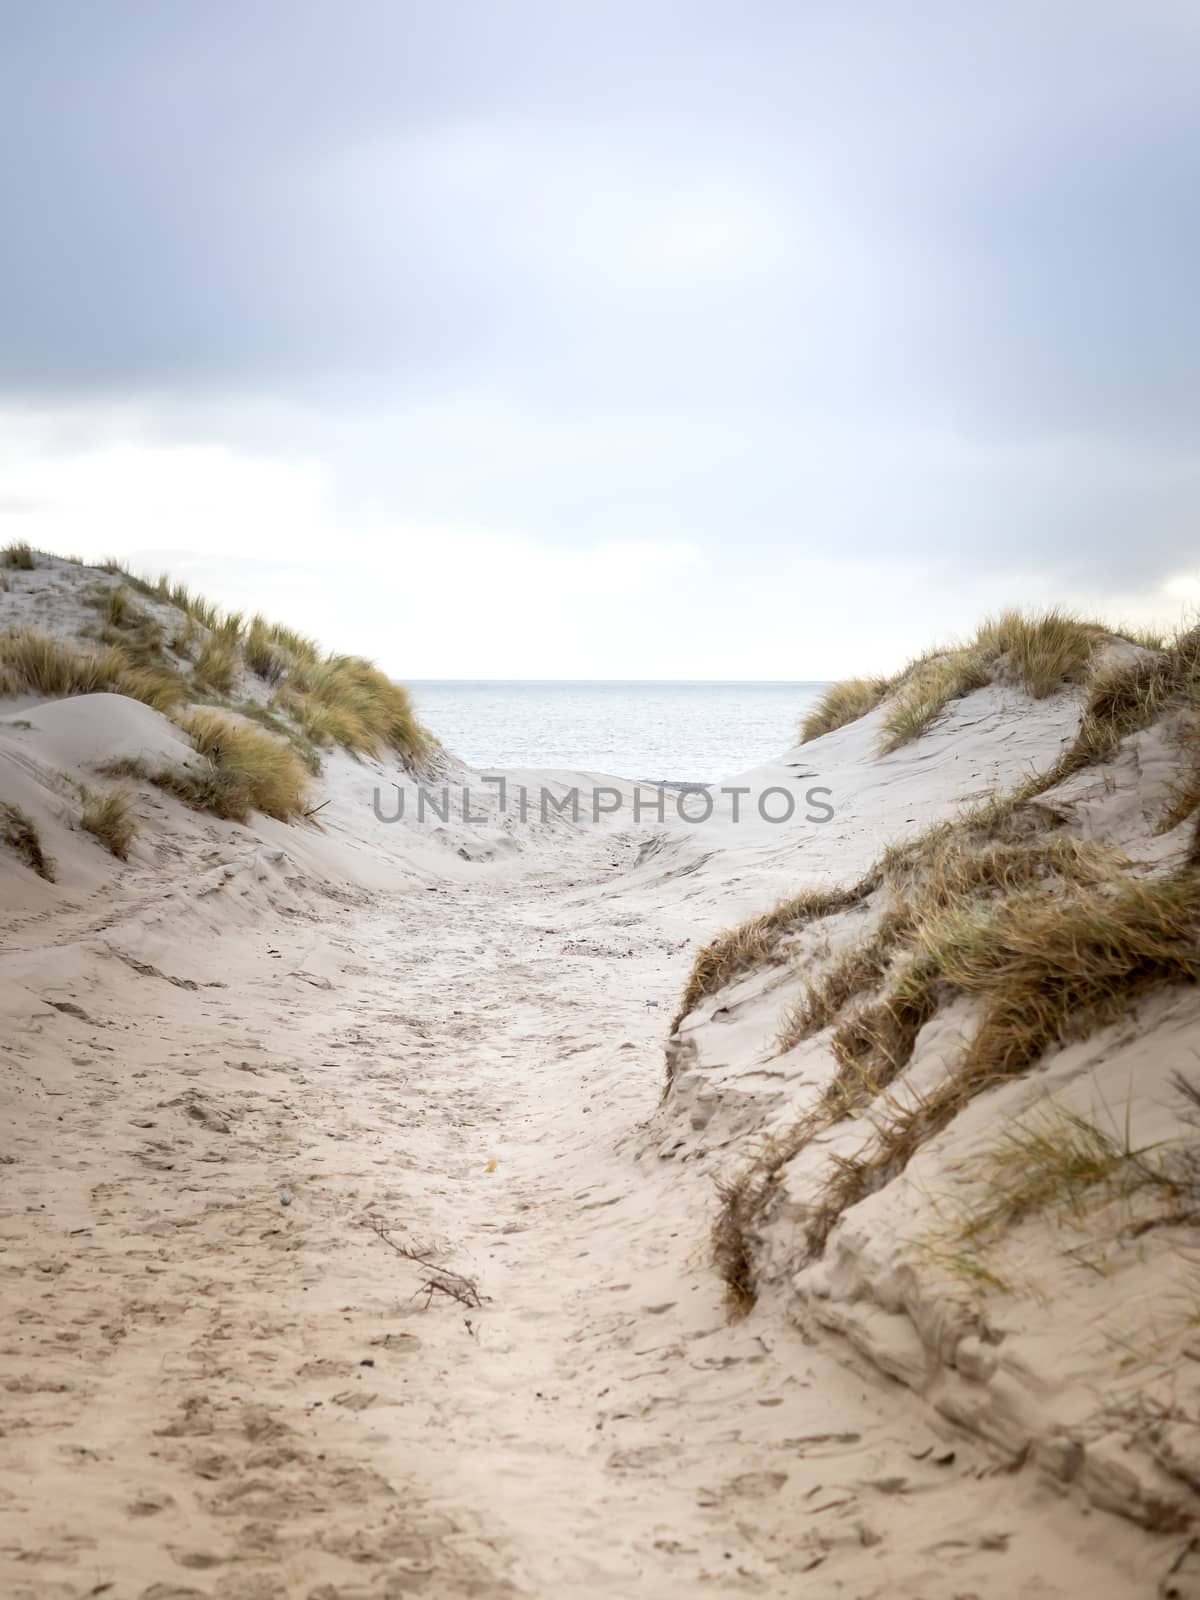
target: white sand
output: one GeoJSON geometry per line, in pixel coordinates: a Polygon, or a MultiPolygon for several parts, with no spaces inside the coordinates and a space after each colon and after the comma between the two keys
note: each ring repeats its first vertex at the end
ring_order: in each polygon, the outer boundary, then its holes
{"type": "MultiPolygon", "coordinates": [[[[795,1095],[814,1063],[762,1061],[782,999],[779,974],[747,980],[744,1004],[689,1019],[697,1056],[663,1108],[663,1040],[697,939],[802,882],[852,879],[895,832],[915,831],[965,798],[1051,758],[1076,721],[1069,695],[1037,709],[991,689],[964,702],[947,729],[880,763],[866,759],[871,729],[851,728],[752,777],[755,784],[790,783],[819,764],[839,814],[825,827],[572,825],[564,820],[379,826],[370,811],[379,768],[331,759],[323,828],[219,824],[143,791],[144,836],[123,866],[73,828],[72,780],[92,781],[97,756],[168,748],[177,735],[156,714],[108,695],[14,714],[31,726],[0,726],[0,792],[37,816],[60,873],[50,886],[1,855],[0,1058],[3,1109],[0,1340],[0,1594],[15,1600],[292,1600],[389,1600],[402,1596],[817,1596],[1146,1596],[1186,1546],[1186,1533],[1148,1533],[1012,1449],[1012,1439],[887,1360],[888,1350],[924,1347],[875,1331],[898,1223],[885,1204],[846,1232],[840,1279],[790,1286],[784,1235],[776,1284],[749,1319],[730,1326],[706,1251],[714,1175],[795,1095]],[[478,1284],[481,1307],[420,1291],[429,1274],[377,1237],[372,1222],[478,1284]]],[[[1074,1326],[1049,1309],[1027,1329],[1052,1347],[1033,1375],[1055,1405],[1095,1379],[1085,1361],[1063,1374],[1074,1326]]],[[[1157,1038],[1195,1039],[1195,1014],[1177,997],[1159,1000],[1157,1038]]]]}

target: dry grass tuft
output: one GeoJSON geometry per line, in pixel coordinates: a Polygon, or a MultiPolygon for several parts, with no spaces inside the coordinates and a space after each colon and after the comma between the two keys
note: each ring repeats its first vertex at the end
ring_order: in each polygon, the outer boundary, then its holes
{"type": "Polygon", "coordinates": [[[1045,698],[1067,683],[1082,681],[1097,646],[1115,636],[1114,630],[1099,622],[1081,619],[1056,608],[1032,615],[1012,610],[982,624],[973,646],[989,661],[1007,657],[1008,673],[1034,698],[1045,698]]]}
{"type": "Polygon", "coordinates": [[[236,642],[241,639],[244,626],[244,620],[242,612],[229,612],[215,617],[211,625],[212,631],[224,638],[236,642]]]}
{"type": "Polygon", "coordinates": [[[32,570],[36,567],[35,556],[31,546],[26,542],[13,542],[0,549],[0,566],[11,569],[32,570]]]}
{"type": "Polygon", "coordinates": [[[911,926],[907,908],[900,907],[886,913],[879,926],[869,937],[848,947],[827,967],[817,982],[807,981],[804,996],[786,1017],[776,1044],[776,1053],[781,1055],[831,1024],[853,999],[877,989],[883,981],[896,948],[911,926]]]}
{"type": "Polygon", "coordinates": [[[808,742],[866,715],[877,706],[890,687],[890,681],[883,677],[849,679],[834,684],[825,690],[815,706],[802,721],[800,729],[800,743],[808,742]]]}
{"type": "Polygon", "coordinates": [[[114,649],[98,655],[82,652],[62,641],[26,628],[0,635],[0,663],[11,681],[18,683],[22,691],[55,698],[77,694],[98,692],[109,687],[114,678],[126,667],[126,658],[114,649]]]}
{"type": "Polygon", "coordinates": [[[95,598],[95,602],[109,625],[115,628],[122,628],[128,625],[131,619],[132,606],[128,589],[123,585],[105,587],[95,598]]]}
{"type": "Polygon", "coordinates": [[[187,621],[211,631],[220,631],[236,640],[240,632],[240,616],[225,617],[218,606],[200,596],[192,594],[184,583],[174,581],[164,572],[154,581],[133,572],[116,558],[109,558],[101,563],[100,570],[121,578],[128,587],[145,597],[173,607],[181,613],[187,621]]]}
{"type": "Polygon", "coordinates": [[[193,670],[193,676],[197,685],[224,694],[228,693],[234,682],[239,664],[239,656],[236,643],[217,633],[210,633],[197,656],[193,670]]]}
{"type": "Polygon", "coordinates": [[[248,792],[233,774],[211,761],[203,765],[153,768],[142,759],[120,758],[106,763],[97,769],[103,776],[131,779],[149,783],[169,794],[191,809],[211,813],[223,819],[245,824],[253,810],[248,792]]]}
{"type": "Polygon", "coordinates": [[[716,1184],[720,1206],[709,1235],[714,1263],[726,1286],[726,1303],[734,1316],[744,1316],[752,1309],[756,1299],[756,1289],[749,1235],[759,1217],[761,1208],[761,1180],[759,1163],[753,1163],[732,1179],[716,1184]]]}
{"type": "MultiPolygon", "coordinates": [[[[880,988],[897,953],[920,924],[939,911],[983,898],[1001,896],[1058,878],[1073,883],[1105,883],[1128,862],[1109,848],[1062,834],[1026,834],[1013,809],[993,803],[972,808],[959,817],[885,853],[878,875],[898,896],[873,934],[844,950],[816,981],[807,982],[805,995],[787,1016],[776,1046],[780,1055],[833,1023],[853,999],[880,988]]],[[[898,1009],[894,998],[846,1020],[835,1035],[831,1045],[839,1060],[858,1069],[872,1055],[880,1071],[874,1074],[882,1087],[905,1064],[925,1015],[929,997],[922,992],[902,993],[898,1009]]]]}
{"type": "Polygon", "coordinates": [[[11,803],[0,801],[0,842],[12,851],[39,876],[48,881],[55,881],[54,863],[44,851],[36,826],[26,813],[11,803]]]}
{"type": "Polygon", "coordinates": [[[191,617],[183,619],[174,629],[168,638],[168,647],[173,654],[191,662],[200,633],[199,627],[191,617]]]}
{"type": "Polygon", "coordinates": [[[356,754],[378,757],[386,747],[398,753],[410,766],[419,766],[433,752],[434,742],[417,721],[409,693],[365,659],[340,655],[315,663],[294,659],[282,703],[316,744],[327,738],[356,754]]]}
{"type": "Polygon", "coordinates": [[[315,747],[343,744],[352,749],[355,741],[361,741],[365,736],[364,731],[356,719],[307,695],[291,692],[284,697],[289,713],[304,734],[315,747]]]}
{"type": "Polygon", "coordinates": [[[899,693],[885,720],[881,752],[891,752],[922,735],[952,702],[984,686],[1001,670],[1034,698],[1044,698],[1068,683],[1082,680],[1098,646],[1114,635],[1101,624],[1082,620],[1056,609],[1036,615],[1011,611],[984,622],[970,644],[916,664],[898,680],[899,693]]]}
{"type": "Polygon", "coordinates": [[[857,678],[832,685],[801,726],[802,743],[863,716],[888,696],[895,696],[884,721],[880,753],[892,752],[924,734],[952,701],[979,689],[998,675],[1007,676],[1035,698],[1043,698],[1068,683],[1083,681],[1097,648],[1117,635],[1142,644],[1149,635],[1126,635],[1099,622],[1078,618],[1057,608],[1041,613],[1008,612],[985,621],[967,644],[921,656],[892,677],[857,678]]]}
{"type": "Polygon", "coordinates": [[[779,902],[772,910],[722,933],[700,950],[695,959],[671,1031],[675,1032],[683,1020],[705,996],[715,993],[739,976],[776,958],[782,938],[809,922],[860,903],[876,884],[874,880],[865,880],[851,889],[811,889],[779,902]]]}
{"type": "Polygon", "coordinates": [[[1127,1209],[1114,1237],[1167,1225],[1194,1227],[1200,1207],[1200,1149],[1196,1113],[1198,1092],[1195,1084],[1178,1074],[1174,1084],[1183,1101],[1182,1120],[1189,1132],[1170,1141],[1138,1147],[1132,1143],[1128,1114],[1124,1128],[1109,1130],[1049,1099],[1031,1115],[1012,1124],[974,1166],[979,1195],[962,1206],[951,1228],[939,1228],[921,1247],[923,1255],[982,1286],[1011,1292],[1012,1287],[986,1265],[987,1252],[1006,1232],[1031,1215],[1046,1215],[1082,1226],[1089,1210],[1115,1200],[1127,1209]],[[1160,1209],[1134,1211],[1128,1203],[1141,1194],[1158,1201],[1160,1209]]]}
{"type": "Polygon", "coordinates": [[[321,652],[316,642],[294,630],[279,624],[272,624],[267,631],[271,642],[279,646],[291,661],[316,665],[321,660],[321,652]]]}
{"type": "Polygon", "coordinates": [[[303,730],[284,718],[271,706],[266,706],[254,701],[241,701],[234,707],[241,715],[257,723],[279,738],[289,742],[310,774],[316,776],[321,772],[322,766],[320,754],[303,730]]]}
{"type": "Polygon", "coordinates": [[[1044,793],[1076,772],[1112,757],[1124,738],[1149,726],[1172,708],[1200,712],[1200,625],[1182,631],[1158,655],[1144,655],[1131,662],[1104,664],[1092,679],[1077,739],[1049,770],[1028,782],[1018,794],[1019,801],[1044,793]]]}
{"type": "Polygon", "coordinates": [[[88,795],[85,800],[80,819],[81,828],[97,837],[115,857],[123,861],[127,858],[128,847],[139,831],[139,825],[132,811],[132,797],[127,790],[112,790],[100,796],[88,795]]]}
{"type": "Polygon", "coordinates": [[[1032,1117],[1007,1129],[998,1143],[982,1157],[978,1172],[984,1199],[963,1217],[956,1231],[956,1241],[977,1243],[1014,1225],[1030,1214],[1051,1211],[1080,1218],[1098,1186],[1111,1187],[1115,1182],[1125,1194],[1144,1187],[1172,1183],[1163,1151],[1155,1147],[1133,1148],[1127,1128],[1119,1137],[1053,1101],[1032,1117]]]}
{"type": "Polygon", "coordinates": [[[111,647],[99,653],[84,652],[61,640],[27,629],[0,635],[0,686],[6,694],[30,693],[52,699],[92,693],[113,692],[135,698],[166,714],[173,710],[184,696],[184,686],[179,678],[168,670],[137,666],[121,647],[111,647]]]}
{"type": "Polygon", "coordinates": [[[278,685],[288,672],[289,656],[273,636],[263,616],[255,615],[243,643],[243,651],[247,665],[253,673],[271,686],[278,685]]]}
{"type": "Polygon", "coordinates": [[[851,1015],[836,1028],[830,1044],[838,1069],[822,1096],[823,1123],[837,1121],[855,1114],[890,1085],[910,1061],[920,1031],[934,1015],[938,1007],[937,974],[930,966],[918,962],[907,968],[884,999],[851,1015]]]}
{"type": "Polygon", "coordinates": [[[174,672],[165,657],[165,631],[157,620],[133,603],[127,588],[121,585],[101,588],[90,596],[90,601],[101,613],[103,623],[95,635],[104,644],[118,646],[128,662],[137,667],[162,673],[174,672]]]}
{"type": "Polygon", "coordinates": [[[1116,1020],[1139,995],[1156,986],[1200,980],[1200,875],[1189,867],[1163,879],[1128,880],[1079,889],[1072,895],[1026,892],[995,905],[950,911],[917,931],[926,967],[949,992],[974,996],[981,1004],[980,1026],[953,1072],[917,1105],[896,1112],[878,1126],[874,1139],[855,1157],[842,1163],[828,1184],[807,1229],[808,1250],[817,1255],[841,1212],[897,1175],[926,1140],[935,1136],[978,1094],[1027,1071],[1048,1049],[1116,1020]]]}
{"type": "Polygon", "coordinates": [[[1029,889],[987,906],[950,909],[918,925],[913,942],[947,985],[982,1000],[986,1010],[958,1075],[958,1088],[973,1090],[1021,1073],[1050,1046],[1116,1018],[1135,995],[1156,984],[1200,979],[1200,947],[1195,940],[1200,909],[1200,876],[1189,869],[1156,880],[1122,877],[1075,887],[1056,885],[1054,894],[1029,889]]]}
{"type": "Polygon", "coordinates": [[[792,1129],[772,1141],[726,1193],[714,1233],[723,1268],[736,1274],[735,1301],[753,1286],[745,1240],[771,1199],[779,1171],[819,1133],[874,1106],[875,1134],[854,1157],[838,1157],[805,1229],[806,1250],[818,1255],[841,1212],[896,1176],[916,1152],[981,1091],[1026,1071],[1048,1048],[1116,1019],[1135,996],[1154,985],[1200,979],[1200,874],[1188,869],[1154,881],[1132,878],[1130,862],[1111,847],[1067,835],[1012,803],[991,800],[891,851],[864,883],[893,897],[871,934],[833,959],[784,1023],[780,1051],[835,1023],[830,1045],[837,1067],[816,1104],[792,1129]],[[979,1003],[979,1027],[949,1076],[923,1099],[895,1102],[888,1091],[910,1061],[920,1031],[954,995],[968,995],[979,1003]],[[879,999],[853,1010],[853,1001],[882,989],[879,999]],[[743,1260],[733,1246],[743,1240],[743,1260]]]}
{"type": "Polygon", "coordinates": [[[144,761],[124,759],[112,762],[100,769],[106,776],[134,778],[152,783],[194,810],[209,812],[221,818],[245,824],[254,810],[287,822],[304,815],[308,797],[308,774],[293,750],[263,731],[234,722],[215,711],[197,710],[182,718],[179,725],[191,738],[203,761],[193,765],[152,769],[144,761]]]}
{"type": "Polygon", "coordinates": [[[893,751],[923,734],[950,702],[984,686],[991,677],[988,661],[978,650],[966,649],[935,658],[913,669],[903,683],[883,722],[880,746],[882,754],[893,751]]]}
{"type": "Polygon", "coordinates": [[[186,697],[186,686],[180,678],[169,670],[134,666],[120,671],[109,686],[111,691],[138,700],[165,715],[171,715],[186,697]]]}
{"type": "MultiPolygon", "coordinates": [[[[287,822],[302,814],[308,801],[309,777],[293,750],[264,731],[231,720],[214,711],[197,710],[182,719],[180,725],[192,739],[198,752],[206,758],[211,770],[203,775],[206,788],[202,791],[219,800],[225,809],[220,813],[244,821],[250,809],[287,822]]],[[[210,802],[204,809],[216,809],[210,802]]]]}

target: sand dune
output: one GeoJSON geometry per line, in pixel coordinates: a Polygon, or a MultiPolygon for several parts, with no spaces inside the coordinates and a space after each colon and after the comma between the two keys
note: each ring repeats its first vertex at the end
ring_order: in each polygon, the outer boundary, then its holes
{"type": "MultiPolygon", "coordinates": [[[[191,751],[165,716],[116,694],[13,707],[0,716],[0,794],[34,819],[56,864],[52,883],[0,850],[3,1219],[0,1225],[0,1592],[17,1600],[292,1600],[440,1596],[1113,1596],[1190,1593],[1192,1337],[1169,1301],[1165,1233],[1147,1232],[1096,1271],[1065,1260],[1055,1230],[1030,1218],[1008,1243],[1010,1276],[1038,1279],[1038,1293],[973,1301],[915,1270],[902,1248],[998,1123],[1050,1085],[1119,1103],[1130,1082],[1139,1139],[1162,1132],[1163,1086],[1195,1051],[1195,1000],[1186,990],[1154,994],[1136,1019],[1056,1054],[1046,1073],[980,1102],[905,1175],[847,1215],[825,1260],[803,1264],[795,1249],[805,1176],[797,1170],[758,1240],[763,1288],[752,1316],[731,1321],[707,1247],[718,1178],[791,1113],[824,1069],[820,1039],[776,1059],[767,1046],[802,977],[788,964],[753,971],[683,1019],[664,1101],[664,1042],[697,942],[799,884],[850,883],[895,835],[913,834],[1056,757],[1079,723],[1078,690],[1036,703],[999,682],[967,696],[921,741],[876,761],[868,717],[747,776],[749,791],[827,784],[834,819],[783,827],[720,805],[706,825],[533,815],[522,823],[480,784],[469,816],[415,820],[416,781],[398,763],[327,754],[310,823],[221,822],[135,781],[141,836],[121,863],[78,827],[78,791],[113,757],[187,760],[191,751]],[[378,822],[373,792],[412,799],[404,821],[378,822]]],[[[1163,740],[1152,736],[1065,795],[1083,830],[1164,861],[1179,841],[1151,835],[1142,815],[1172,770],[1163,740]]],[[[924,1070],[965,1018],[941,1016],[913,1065],[924,1070]]],[[[597,774],[525,778],[590,796],[597,774]]],[[[854,912],[819,935],[835,947],[854,912]]],[[[442,777],[474,779],[447,756],[442,777]]]]}

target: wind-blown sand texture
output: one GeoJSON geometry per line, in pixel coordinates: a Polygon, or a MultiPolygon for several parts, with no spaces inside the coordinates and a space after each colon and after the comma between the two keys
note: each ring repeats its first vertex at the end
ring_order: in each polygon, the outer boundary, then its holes
{"type": "MultiPolygon", "coordinates": [[[[1054,760],[1079,721],[1076,690],[1037,702],[995,683],[966,697],[921,740],[876,760],[871,717],[796,750],[745,783],[831,787],[837,814],[827,825],[668,824],[501,818],[480,792],[486,822],[377,823],[372,788],[414,784],[398,767],[329,754],[315,790],[328,804],[310,824],[221,822],[135,781],[140,833],[122,864],[77,825],[78,785],[111,759],[188,759],[188,743],[163,715],[116,695],[0,706],[0,795],[34,820],[56,868],[52,883],[1,850],[0,1593],[15,1600],[393,1600],[400,1596],[920,1596],[1189,1595],[1195,1302],[1179,1257],[1152,1231],[1095,1271],[1063,1253],[1061,1231],[1030,1218],[1006,1245],[1005,1276],[1037,1279],[1037,1293],[988,1296],[966,1341],[962,1294],[915,1268],[904,1252],[967,1159],[1013,1109],[1055,1084],[1161,1119],[1169,1071],[1196,1058],[1196,998],[1185,990],[1156,993],[1134,1020],[1053,1055],[1047,1071],[981,1100],[897,1182],[848,1213],[822,1262],[800,1266],[794,1244],[805,1173],[797,1172],[759,1242],[762,1289],[753,1314],[731,1322],[707,1251],[715,1185],[827,1070],[821,1036],[776,1059],[769,1043],[802,982],[800,968],[774,964],[705,999],[680,1027],[665,1101],[663,1043],[697,943],[800,885],[854,882],[887,844],[1054,760]]],[[[1149,735],[1071,801],[1091,831],[1168,856],[1172,836],[1151,838],[1142,812],[1172,774],[1165,741],[1149,735]]],[[[922,1045],[925,1066],[964,1018],[952,1011],[922,1045]]],[[[71,620],[67,579],[53,601],[59,629],[71,620]]]]}

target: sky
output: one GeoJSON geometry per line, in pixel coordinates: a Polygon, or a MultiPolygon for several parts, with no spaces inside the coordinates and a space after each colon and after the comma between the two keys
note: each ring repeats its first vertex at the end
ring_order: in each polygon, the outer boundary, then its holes
{"type": "Polygon", "coordinates": [[[171,4],[0,1],[0,538],[177,576],[225,605],[262,611],[408,677],[817,679],[888,669],[1005,606],[1060,604],[1137,623],[1181,621],[1200,599],[1200,13],[1191,1],[845,0],[839,5],[757,0],[172,0],[171,4]]]}

